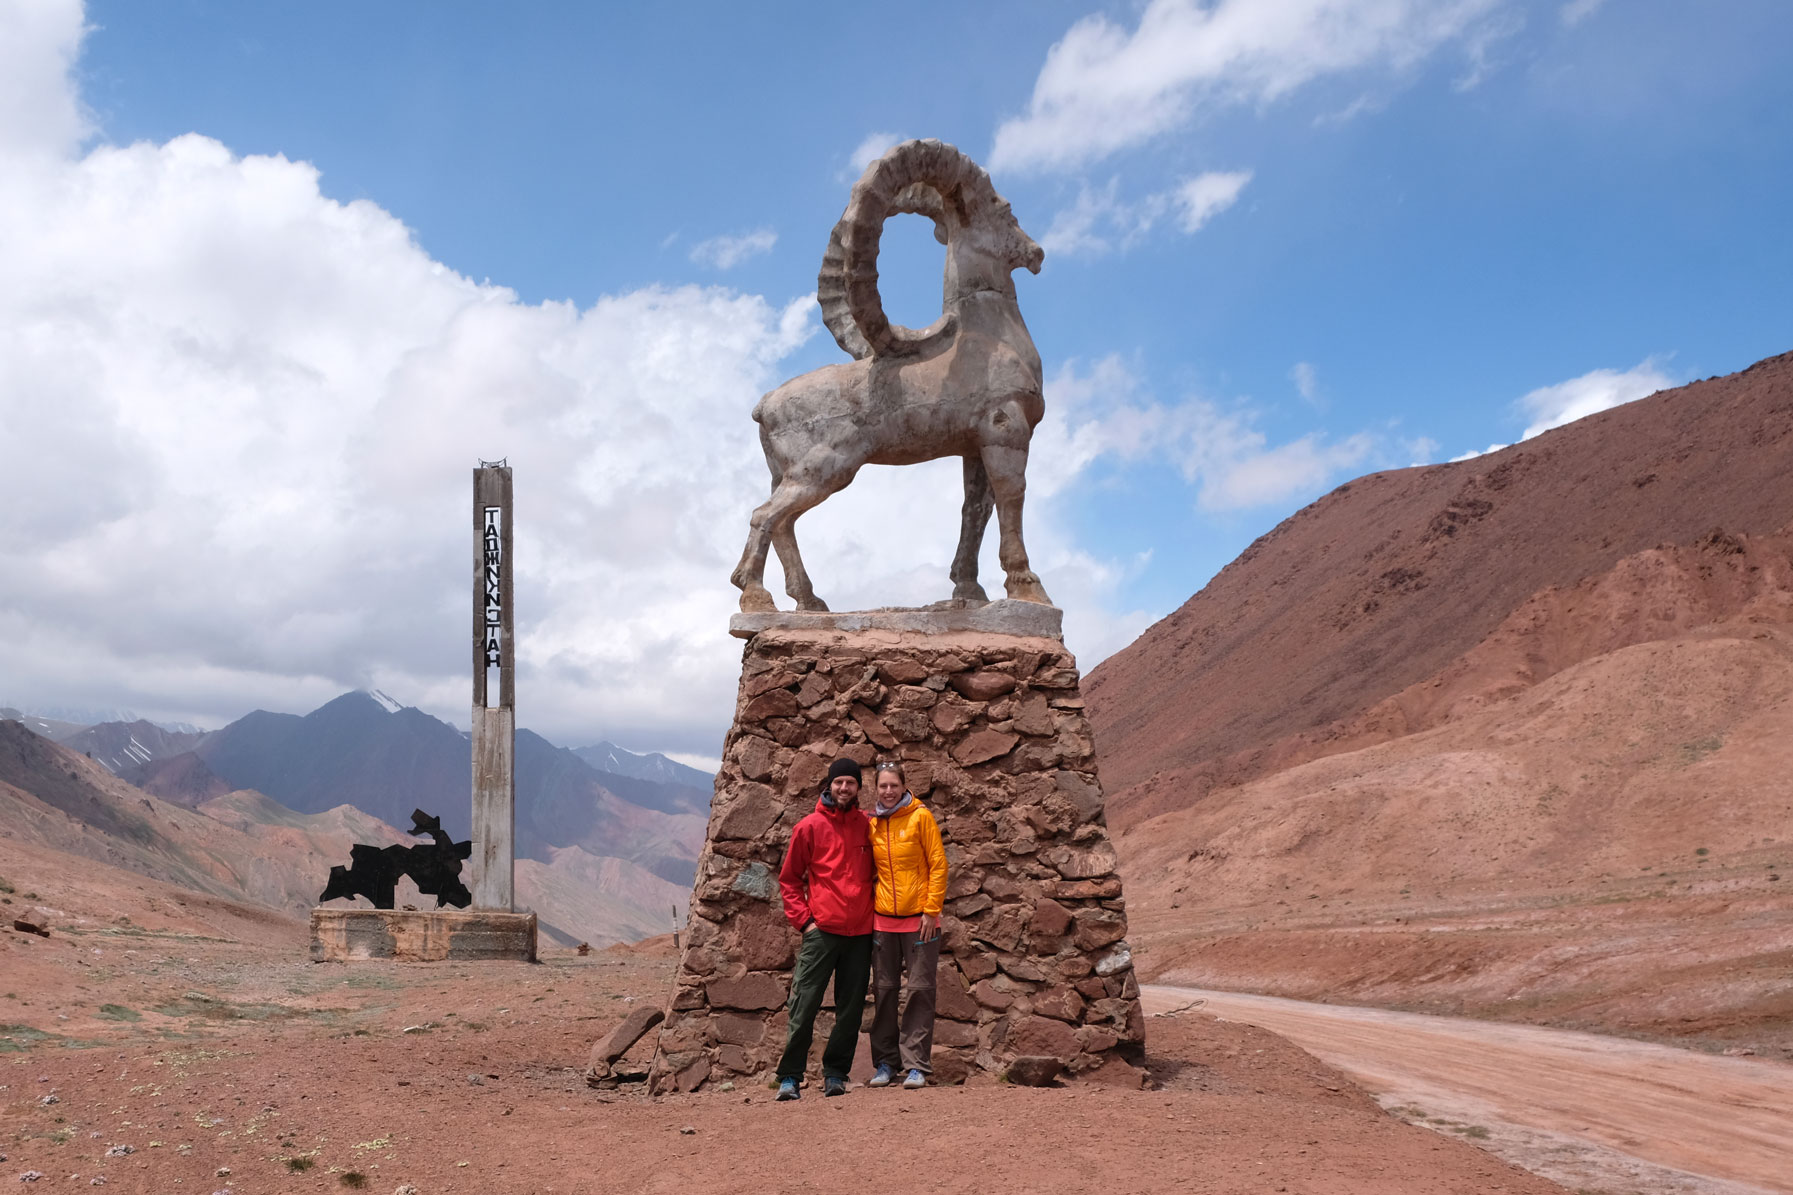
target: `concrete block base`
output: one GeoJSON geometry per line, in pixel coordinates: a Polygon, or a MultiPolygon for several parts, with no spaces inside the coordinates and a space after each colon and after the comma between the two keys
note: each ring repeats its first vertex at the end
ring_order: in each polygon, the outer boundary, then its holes
{"type": "Polygon", "coordinates": [[[533,913],[517,913],[488,910],[434,910],[424,911],[317,907],[311,913],[310,949],[312,962],[370,959],[395,959],[405,961],[476,960],[537,961],[537,916],[533,913]]]}

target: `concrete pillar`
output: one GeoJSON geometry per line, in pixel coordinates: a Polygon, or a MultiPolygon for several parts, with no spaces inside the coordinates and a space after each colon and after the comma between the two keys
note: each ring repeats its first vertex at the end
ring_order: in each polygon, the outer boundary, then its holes
{"type": "Polygon", "coordinates": [[[472,761],[472,908],[512,912],[514,901],[515,784],[514,635],[512,531],[512,471],[506,464],[482,465],[474,470],[474,549],[472,761]],[[489,684],[495,671],[498,684],[489,684]]]}

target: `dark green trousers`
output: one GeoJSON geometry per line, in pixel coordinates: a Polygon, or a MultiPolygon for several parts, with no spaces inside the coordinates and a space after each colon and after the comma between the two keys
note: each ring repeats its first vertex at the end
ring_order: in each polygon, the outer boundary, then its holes
{"type": "Polygon", "coordinates": [[[869,979],[873,935],[836,935],[816,927],[805,934],[797,957],[787,1009],[789,1014],[786,1046],[778,1066],[777,1076],[803,1079],[813,1038],[814,1020],[821,1007],[830,979],[834,985],[836,1019],[823,1054],[823,1076],[845,1079],[849,1074],[857,1047],[869,979]]]}

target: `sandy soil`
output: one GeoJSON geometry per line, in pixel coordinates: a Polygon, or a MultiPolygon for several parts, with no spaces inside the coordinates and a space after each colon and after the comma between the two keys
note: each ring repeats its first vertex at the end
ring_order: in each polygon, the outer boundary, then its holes
{"type": "Polygon", "coordinates": [[[1765,1060],[1715,1056],[1647,1043],[1584,1033],[1174,987],[1147,987],[1143,997],[1151,1012],[1191,1005],[1221,1018],[1272,1030],[1338,1067],[1398,1114],[1448,1133],[1471,1134],[1501,1156],[1580,1190],[1641,1190],[1706,1195],[1760,1191],[1793,1192],[1793,1066],[1765,1060]]]}
{"type": "Polygon", "coordinates": [[[1296,1192],[1317,1195],[1562,1190],[1481,1150],[1401,1122],[1336,1071],[1269,1032],[1189,1013],[1150,1021],[1152,1090],[1070,1086],[1038,1090],[986,1084],[918,1092],[853,1090],[844,1098],[776,1105],[767,1089],[749,1084],[652,1101],[630,1090],[595,1092],[581,1078],[587,1049],[638,1001],[663,999],[675,960],[666,940],[583,955],[555,949],[538,965],[308,964],[300,925],[85,862],[76,879],[64,856],[0,843],[0,872],[14,889],[5,912],[49,919],[49,940],[0,929],[0,1180],[37,1170],[48,1189],[87,1187],[100,1176],[113,1191],[263,1193],[418,1188],[419,1193],[531,1191],[833,1191],[870,1180],[896,1190],[1296,1192]]]}

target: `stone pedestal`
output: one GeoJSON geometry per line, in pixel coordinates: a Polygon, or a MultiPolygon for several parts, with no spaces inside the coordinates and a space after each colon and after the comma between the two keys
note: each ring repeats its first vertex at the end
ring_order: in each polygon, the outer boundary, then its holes
{"type": "Polygon", "coordinates": [[[427,911],[317,907],[311,913],[311,957],[313,962],[382,959],[409,961],[486,960],[536,961],[537,915],[479,910],[431,910],[427,911]]]}
{"type": "MultiPolygon", "coordinates": [[[[813,808],[832,758],[901,759],[913,793],[932,810],[942,829],[950,871],[938,981],[935,1082],[961,1081],[973,1068],[1001,1074],[1016,1057],[1056,1057],[1070,1073],[1139,1084],[1144,1028],[1126,935],[1128,923],[1075,662],[1058,638],[981,628],[928,629],[927,610],[785,617],[753,633],[746,648],[735,721],[726,741],[693,898],[686,942],[649,1081],[655,1091],[695,1089],[708,1080],[768,1074],[783,1048],[787,997],[798,936],[782,916],[776,877],[791,828],[813,808]]],[[[819,1020],[812,1071],[827,1033],[827,1009],[819,1020]]]]}

